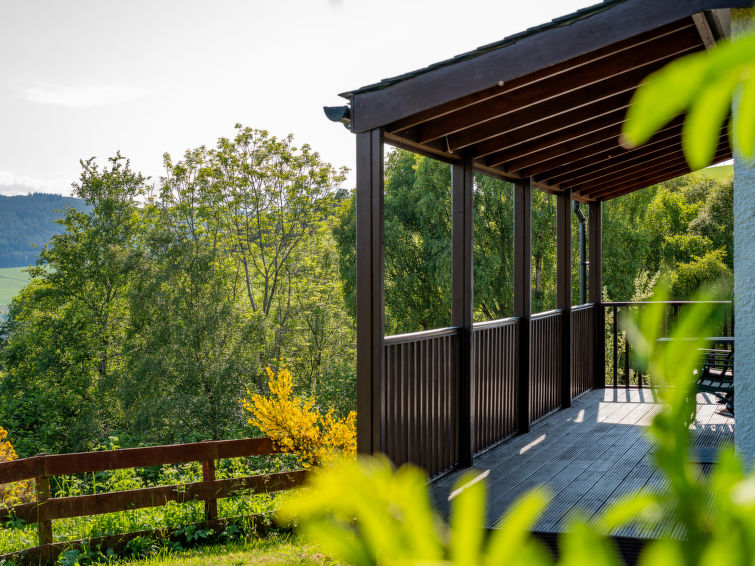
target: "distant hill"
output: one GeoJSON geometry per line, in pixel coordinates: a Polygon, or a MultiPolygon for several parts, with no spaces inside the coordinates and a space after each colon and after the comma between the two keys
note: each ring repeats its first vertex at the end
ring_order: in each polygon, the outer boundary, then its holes
{"type": "Polygon", "coordinates": [[[61,233],[64,229],[54,221],[61,217],[65,208],[70,205],[77,209],[86,209],[85,200],[46,193],[34,193],[23,196],[0,196],[0,268],[28,266],[35,263],[38,252],[53,235],[61,233]]]}

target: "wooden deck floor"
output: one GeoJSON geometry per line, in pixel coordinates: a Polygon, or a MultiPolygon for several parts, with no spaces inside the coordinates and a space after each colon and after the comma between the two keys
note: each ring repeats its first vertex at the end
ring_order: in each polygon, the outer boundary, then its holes
{"type": "MultiPolygon", "coordinates": [[[[493,528],[517,497],[535,486],[547,484],[553,492],[553,500],[534,530],[542,532],[559,532],[567,525],[570,510],[580,508],[589,516],[595,516],[613,499],[639,488],[662,488],[663,481],[653,467],[650,447],[645,435],[645,429],[658,409],[650,390],[624,389],[608,389],[589,392],[575,400],[571,408],[555,412],[534,425],[529,433],[512,438],[476,458],[473,465],[488,482],[487,526],[493,528]]],[[[733,442],[734,419],[717,414],[721,407],[712,396],[698,395],[697,421],[693,426],[692,444],[697,448],[714,447],[733,442]]],[[[449,497],[458,478],[464,470],[458,470],[434,482],[432,488],[436,504],[444,514],[448,513],[449,497]]],[[[655,532],[637,532],[630,528],[612,533],[617,536],[652,538],[655,532]]]]}

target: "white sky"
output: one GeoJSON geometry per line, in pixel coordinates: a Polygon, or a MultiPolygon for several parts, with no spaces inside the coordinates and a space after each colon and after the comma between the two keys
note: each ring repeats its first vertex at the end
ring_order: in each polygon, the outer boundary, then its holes
{"type": "Polygon", "coordinates": [[[232,136],[235,122],[283,136],[293,132],[297,144],[308,143],[333,165],[354,168],[354,138],[345,128],[326,119],[321,106],[345,104],[337,94],[456,55],[597,2],[593,0],[371,0],[46,0],[0,0],[0,194],[24,194],[31,191],[70,193],[70,184],[79,177],[79,159],[96,155],[102,162],[118,150],[131,159],[134,168],[157,179],[161,174],[162,154],[167,151],[176,159],[187,149],[204,144],[212,147],[219,136],[232,136]]]}

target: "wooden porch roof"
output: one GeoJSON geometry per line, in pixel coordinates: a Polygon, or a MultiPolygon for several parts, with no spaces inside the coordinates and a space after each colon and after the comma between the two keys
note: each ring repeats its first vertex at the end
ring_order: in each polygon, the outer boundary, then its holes
{"type": "MultiPolygon", "coordinates": [[[[728,8],[749,7],[752,0],[608,0],[603,3],[420,70],[341,94],[350,100],[350,127],[355,134],[382,127],[387,143],[452,163],[470,155],[478,171],[509,180],[532,178],[535,186],[554,193],[570,188],[574,199],[587,202],[609,199],[690,172],[681,149],[681,117],[673,120],[641,148],[625,149],[619,145],[619,133],[633,93],[644,77],[676,58],[703,49],[728,34],[728,8]]],[[[721,132],[715,162],[732,158],[725,130],[721,132]]]]}

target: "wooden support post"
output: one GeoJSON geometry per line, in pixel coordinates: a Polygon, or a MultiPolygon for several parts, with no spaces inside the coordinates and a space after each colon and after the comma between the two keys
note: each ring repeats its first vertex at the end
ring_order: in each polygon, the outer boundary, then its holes
{"type": "Polygon", "coordinates": [[[572,359],[572,336],[571,317],[572,295],[572,264],[571,260],[572,244],[572,193],[568,188],[557,195],[557,308],[562,310],[561,363],[561,408],[571,407],[572,359]]]}
{"type": "MultiPolygon", "coordinates": [[[[202,467],[203,481],[207,482],[216,480],[215,469],[215,459],[202,461],[202,467]]],[[[204,507],[205,511],[204,516],[207,521],[218,519],[218,512],[217,499],[210,499],[204,501],[204,507]]]]}
{"type": "Polygon", "coordinates": [[[357,381],[357,448],[360,453],[370,454],[382,451],[384,446],[382,435],[384,360],[384,222],[383,212],[384,192],[383,132],[379,128],[357,135],[356,188],[357,253],[356,258],[357,381]]]}
{"type": "MultiPolygon", "coordinates": [[[[42,552],[40,557],[44,564],[52,560],[51,549],[48,545],[51,545],[53,541],[52,528],[52,522],[49,517],[49,507],[45,504],[50,497],[50,489],[49,476],[45,475],[36,478],[37,516],[38,544],[45,547],[42,552]]],[[[42,468],[45,469],[44,462],[42,468]]],[[[41,455],[44,459],[44,454],[41,455]]]]}
{"type": "MultiPolygon", "coordinates": [[[[594,304],[595,311],[594,354],[594,380],[593,387],[600,389],[605,388],[605,310],[602,303],[602,204],[599,200],[589,203],[588,233],[589,247],[589,301],[594,304]]],[[[618,328],[617,320],[614,320],[615,332],[618,328]]]]}
{"type": "Polygon", "coordinates": [[[452,325],[461,328],[459,358],[457,410],[458,458],[460,467],[471,467],[474,448],[474,386],[473,363],[473,159],[466,155],[460,163],[452,165],[452,325]]]}
{"type": "Polygon", "coordinates": [[[528,178],[514,183],[514,316],[519,317],[519,336],[517,356],[517,409],[518,429],[519,433],[529,432],[530,420],[530,327],[531,305],[531,179],[528,178]]]}

